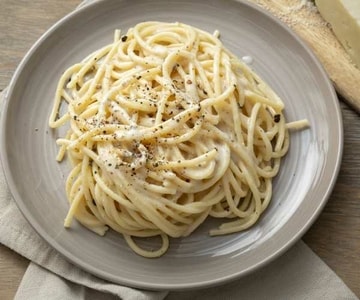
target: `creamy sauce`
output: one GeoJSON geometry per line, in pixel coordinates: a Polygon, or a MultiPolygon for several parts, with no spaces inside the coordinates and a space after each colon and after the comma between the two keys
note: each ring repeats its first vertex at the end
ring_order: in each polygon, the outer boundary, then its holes
{"type": "Polygon", "coordinates": [[[254,60],[252,56],[249,56],[247,55],[242,57],[242,61],[248,65],[251,65],[252,64],[254,60]]]}

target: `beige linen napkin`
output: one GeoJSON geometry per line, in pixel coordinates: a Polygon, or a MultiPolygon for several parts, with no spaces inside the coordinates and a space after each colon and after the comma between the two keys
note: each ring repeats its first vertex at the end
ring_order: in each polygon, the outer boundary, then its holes
{"type": "MultiPolygon", "coordinates": [[[[21,214],[12,198],[7,186],[1,166],[0,167],[0,242],[31,261],[18,290],[15,297],[16,300],[29,299],[98,299],[151,300],[164,299],[168,300],[195,299],[201,300],[252,299],[330,299],[358,299],[354,294],[330,268],[301,241],[300,241],[282,256],[265,267],[246,277],[218,287],[186,292],[146,291],[118,285],[98,278],[84,271],[73,265],[48,245],[33,229],[21,214]]],[[[81,3],[79,7],[94,1],[88,0],[81,3]]],[[[5,91],[0,96],[0,113],[3,97],[5,91]]]]}

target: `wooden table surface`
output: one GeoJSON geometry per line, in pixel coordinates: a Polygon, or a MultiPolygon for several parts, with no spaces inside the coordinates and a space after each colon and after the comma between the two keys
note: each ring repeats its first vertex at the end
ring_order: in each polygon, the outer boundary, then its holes
{"type": "MultiPolygon", "coordinates": [[[[325,208],[317,220],[303,238],[313,251],[324,260],[358,297],[360,297],[360,155],[360,117],[341,101],[345,131],[343,160],[339,176],[332,194],[325,208]]],[[[0,0],[0,91],[7,86],[16,67],[31,45],[55,22],[75,8],[82,1],[78,0],[65,0],[61,1],[51,0],[0,0]]],[[[19,284],[28,264],[27,260],[0,244],[0,299],[12,299],[15,294],[19,284]]]]}

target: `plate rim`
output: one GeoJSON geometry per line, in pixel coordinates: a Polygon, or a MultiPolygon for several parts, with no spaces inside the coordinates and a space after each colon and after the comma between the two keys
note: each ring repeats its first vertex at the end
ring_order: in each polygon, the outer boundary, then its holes
{"type": "MultiPolygon", "coordinates": [[[[279,25],[303,48],[321,73],[331,95],[336,113],[337,127],[339,133],[338,140],[338,146],[336,154],[334,169],[328,186],[321,200],[312,214],[298,231],[271,255],[249,268],[223,277],[210,279],[206,281],[189,284],[144,283],[122,277],[122,279],[97,269],[75,257],[53,238],[38,224],[24,204],[17,189],[9,163],[7,159],[9,152],[6,148],[6,132],[7,112],[16,83],[23,70],[32,56],[41,45],[48,38],[60,27],[67,22],[95,6],[100,5],[108,1],[101,1],[97,0],[76,9],[63,17],[46,30],[27,52],[16,69],[4,96],[0,117],[1,121],[0,144],[0,156],[5,178],[11,194],[17,206],[25,218],[46,243],[58,252],[67,260],[84,270],[92,274],[113,282],[137,288],[145,288],[151,290],[189,290],[219,285],[237,279],[255,271],[271,262],[285,252],[303,236],[320,214],[327,202],[335,185],[340,170],[343,152],[344,135],[343,130],[343,123],[341,109],[335,90],[324,68],[316,56],[306,43],[287,26],[281,21],[264,9],[251,2],[240,0],[229,0],[229,2],[237,2],[243,5],[250,7],[279,25]]],[[[120,2],[126,2],[129,0],[123,0],[120,2]]],[[[221,2],[221,0],[216,0],[216,2],[221,2]]]]}

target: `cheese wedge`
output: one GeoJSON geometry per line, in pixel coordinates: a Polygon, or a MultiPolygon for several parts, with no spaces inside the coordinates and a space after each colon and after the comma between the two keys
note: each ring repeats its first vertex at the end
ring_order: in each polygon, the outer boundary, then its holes
{"type": "Polygon", "coordinates": [[[325,20],[331,24],[334,33],[345,49],[348,53],[355,65],[360,69],[360,0],[315,0],[316,5],[320,13],[325,20]]]}

